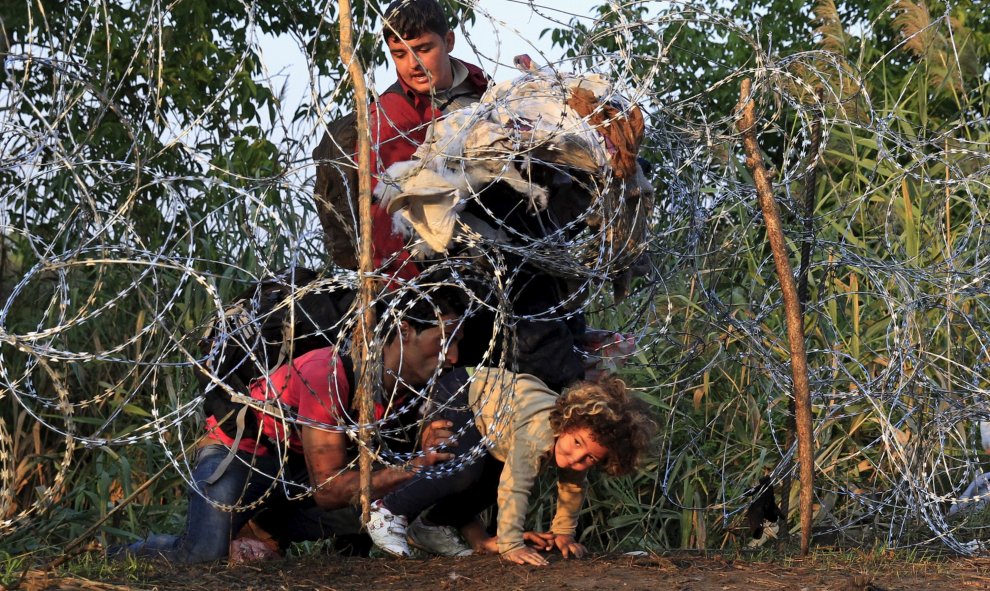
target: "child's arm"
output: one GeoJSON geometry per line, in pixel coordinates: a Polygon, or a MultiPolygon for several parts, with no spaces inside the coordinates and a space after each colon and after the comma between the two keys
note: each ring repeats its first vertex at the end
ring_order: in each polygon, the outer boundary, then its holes
{"type": "Polygon", "coordinates": [[[515,551],[526,549],[523,535],[530,494],[539,470],[542,450],[519,437],[515,437],[503,468],[498,487],[498,549],[500,554],[507,555],[515,551]]]}
{"type": "Polygon", "coordinates": [[[498,550],[506,559],[522,564],[546,564],[546,560],[536,551],[526,546],[524,532],[525,519],[528,511],[529,497],[547,451],[553,449],[555,438],[543,413],[538,413],[517,424],[511,435],[498,488],[498,550]]]}
{"type": "Polygon", "coordinates": [[[582,556],[586,553],[585,547],[575,541],[573,535],[576,529],[577,514],[583,501],[583,474],[561,470],[558,481],[558,504],[551,534],[528,534],[523,531],[530,493],[539,470],[542,456],[541,450],[553,446],[553,434],[549,435],[549,444],[531,436],[541,433],[541,429],[517,431],[500,480],[498,495],[499,512],[497,545],[500,554],[508,560],[519,564],[548,565],[547,559],[535,549],[526,545],[526,541],[537,544],[542,550],[559,549],[565,558],[582,556]]]}
{"type": "Polygon", "coordinates": [[[584,500],[585,478],[585,472],[577,472],[570,470],[559,470],[557,487],[558,491],[558,497],[555,515],[551,524],[551,532],[558,535],[574,535],[577,527],[577,518],[584,500]]]}
{"type": "Polygon", "coordinates": [[[575,557],[580,559],[586,552],[586,548],[575,540],[577,517],[583,503],[586,473],[567,470],[560,470],[558,476],[558,497],[556,510],[550,529],[553,536],[553,545],[560,550],[565,558],[575,557]]]}

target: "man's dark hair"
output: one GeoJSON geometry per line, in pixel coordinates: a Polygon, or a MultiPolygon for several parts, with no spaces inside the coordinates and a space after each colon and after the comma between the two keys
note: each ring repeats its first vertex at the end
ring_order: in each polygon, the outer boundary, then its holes
{"type": "Polygon", "coordinates": [[[387,295],[380,297],[376,303],[376,313],[380,321],[387,323],[385,342],[390,342],[398,333],[397,327],[403,320],[418,333],[426,329],[438,326],[441,316],[454,315],[462,317],[467,309],[467,296],[462,288],[449,284],[424,286],[420,289],[405,288],[399,295],[387,295]]]}
{"type": "Polygon", "coordinates": [[[384,12],[384,30],[386,39],[398,37],[402,39],[410,39],[418,37],[428,32],[432,32],[444,37],[450,29],[447,15],[437,0],[394,0],[384,12]]]}
{"type": "Polygon", "coordinates": [[[463,316],[467,307],[465,294],[460,288],[450,285],[444,285],[428,291],[428,295],[424,297],[418,297],[414,303],[410,306],[402,318],[417,332],[437,326],[441,316],[452,315],[463,316]]]}

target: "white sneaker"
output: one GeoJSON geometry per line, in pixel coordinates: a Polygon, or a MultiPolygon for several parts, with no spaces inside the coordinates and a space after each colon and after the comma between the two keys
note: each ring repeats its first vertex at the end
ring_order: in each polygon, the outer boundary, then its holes
{"type": "Polygon", "coordinates": [[[406,540],[407,520],[405,516],[392,514],[379,500],[371,504],[369,514],[369,521],[367,525],[367,532],[376,546],[389,554],[398,557],[411,557],[411,551],[406,540]]]}
{"type": "Polygon", "coordinates": [[[421,514],[408,526],[406,535],[411,545],[432,554],[449,557],[460,557],[472,555],[473,551],[461,539],[455,530],[449,526],[428,525],[422,519],[421,514]]]}

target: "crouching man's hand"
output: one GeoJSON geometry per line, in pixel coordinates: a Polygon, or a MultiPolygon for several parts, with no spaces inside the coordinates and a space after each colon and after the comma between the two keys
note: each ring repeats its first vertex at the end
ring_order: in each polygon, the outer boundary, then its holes
{"type": "Polygon", "coordinates": [[[471,546],[476,554],[498,554],[497,539],[496,537],[487,537],[489,538],[480,539],[472,542],[471,546]]]}
{"type": "Polygon", "coordinates": [[[420,468],[425,468],[451,460],[454,456],[450,453],[431,451],[428,450],[424,455],[414,459],[409,463],[415,473],[420,468]]]}
{"type": "Polygon", "coordinates": [[[438,448],[448,442],[454,433],[453,422],[446,420],[434,420],[425,426],[421,439],[421,445],[423,449],[438,448]]]}
{"type": "Polygon", "coordinates": [[[437,451],[437,449],[448,441],[453,434],[453,423],[446,420],[436,420],[430,422],[426,427],[421,438],[422,449],[426,452],[423,456],[415,459],[410,463],[416,468],[428,467],[437,464],[452,460],[455,454],[437,451]]]}
{"type": "Polygon", "coordinates": [[[575,541],[574,536],[557,534],[554,537],[553,543],[561,552],[564,558],[581,558],[587,553],[587,549],[581,544],[575,541]]]}

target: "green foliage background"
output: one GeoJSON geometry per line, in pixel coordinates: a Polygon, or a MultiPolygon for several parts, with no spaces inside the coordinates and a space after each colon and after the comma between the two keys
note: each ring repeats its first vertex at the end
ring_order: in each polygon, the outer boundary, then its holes
{"type": "MultiPolygon", "coordinates": [[[[987,203],[990,16],[976,3],[789,2],[745,0],[728,7],[715,1],[697,4],[611,3],[544,35],[543,41],[565,50],[577,66],[622,65],[611,73],[637,89],[651,129],[647,149],[661,201],[653,219],[652,274],[620,305],[605,296],[591,303],[595,325],[636,332],[645,346],[621,372],[655,410],[661,429],[657,454],[636,477],[594,480],[583,537],[595,549],[723,547],[745,543],[742,522],[746,491],[765,473],[796,499],[787,420],[789,369],[779,290],[733,127],[740,78],[754,76],[763,129],[760,139],[776,177],[795,268],[807,268],[806,328],[815,404],[818,530],[851,543],[915,544],[949,529],[943,515],[984,461],[974,421],[990,419],[987,395],[987,203]],[[824,121],[825,141],[814,161],[808,150],[815,121],[824,121]],[[813,232],[806,232],[805,195],[811,196],[813,232]],[[815,161],[816,181],[804,171],[815,161]]],[[[349,110],[351,92],[339,59],[335,3],[176,2],[164,10],[156,3],[92,4],[2,2],[5,62],[0,78],[3,119],[0,234],[0,467],[9,486],[0,495],[4,552],[54,554],[171,461],[186,466],[181,444],[199,429],[192,376],[186,367],[202,322],[245,282],[292,262],[320,257],[308,186],[296,183],[296,169],[313,172],[304,148],[332,115],[349,110]],[[282,115],[283,94],[266,79],[258,42],[258,35],[288,35],[304,48],[317,84],[293,114],[282,115]],[[34,351],[60,351],[41,364],[34,351]]],[[[171,469],[97,532],[105,541],[182,528],[182,470],[171,469]]],[[[986,537],[978,514],[952,526],[952,548],[986,537]]],[[[370,67],[386,59],[373,33],[360,36],[362,60],[370,67]]],[[[535,523],[548,524],[553,500],[547,485],[533,509],[535,523]]],[[[378,18],[365,2],[355,2],[358,26],[373,32],[378,18]]],[[[450,1],[461,19],[473,15],[450,1]]]]}

